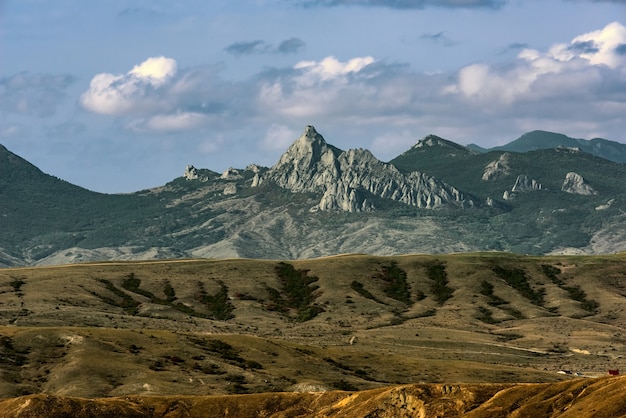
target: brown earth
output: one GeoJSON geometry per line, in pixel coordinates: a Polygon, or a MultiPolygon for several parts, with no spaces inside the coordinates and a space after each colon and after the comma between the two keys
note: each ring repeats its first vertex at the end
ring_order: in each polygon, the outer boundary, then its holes
{"type": "MultiPolygon", "coordinates": [[[[234,411],[239,402],[257,406],[276,401],[281,406],[274,411],[306,408],[322,415],[343,401],[345,408],[373,408],[374,398],[387,405],[400,389],[432,408],[442,404],[475,414],[490,406],[513,410],[572,402],[585,408],[592,392],[609,398],[622,379],[592,379],[607,374],[607,369],[625,369],[626,331],[626,255],[529,257],[497,253],[379,257],[355,255],[289,262],[297,279],[291,285],[279,279],[279,260],[197,260],[85,264],[39,268],[0,269],[0,398],[7,399],[1,411],[17,411],[7,405],[56,405],[63,410],[73,405],[86,411],[103,405],[141,412],[173,403],[172,414],[196,403],[234,411]]],[[[598,416],[610,406],[596,407],[598,416]]]]}
{"type": "Polygon", "coordinates": [[[357,392],[291,393],[185,397],[177,396],[142,397],[134,396],[119,398],[91,399],[40,395],[34,395],[0,401],[0,417],[30,418],[39,417],[58,418],[71,416],[75,418],[92,417],[216,417],[220,416],[245,417],[360,417],[401,418],[406,417],[435,418],[471,417],[475,418],[498,417],[564,417],[572,418],[615,417],[626,416],[626,399],[623,395],[626,385],[626,380],[622,377],[581,379],[549,384],[431,384],[397,386],[357,392]]]}

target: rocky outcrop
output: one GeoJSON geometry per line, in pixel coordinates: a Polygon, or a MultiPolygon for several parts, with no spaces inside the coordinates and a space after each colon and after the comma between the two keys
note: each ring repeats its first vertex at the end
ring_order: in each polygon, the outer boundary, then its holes
{"type": "Polygon", "coordinates": [[[481,179],[484,181],[492,181],[502,176],[510,174],[510,166],[509,162],[510,158],[510,153],[505,153],[500,156],[498,160],[493,161],[488,164],[485,168],[481,179]]]}
{"type": "Polygon", "coordinates": [[[562,185],[561,190],[567,193],[577,194],[584,195],[596,195],[597,193],[586,181],[582,176],[574,172],[568,172],[562,185]]]}
{"type": "Polygon", "coordinates": [[[448,155],[452,157],[459,155],[470,154],[476,154],[476,152],[466,147],[447,140],[437,136],[431,134],[418,141],[411,149],[430,148],[438,148],[443,151],[448,155]]]}
{"type": "Polygon", "coordinates": [[[611,199],[604,204],[596,206],[595,209],[596,211],[605,210],[609,209],[613,204],[615,201],[615,199],[611,199]]]}
{"type": "Polygon", "coordinates": [[[542,185],[534,179],[527,175],[519,175],[516,179],[515,183],[510,191],[506,190],[503,194],[503,200],[512,200],[516,197],[516,193],[523,192],[527,192],[538,191],[543,189],[542,185]]]}
{"type": "Polygon", "coordinates": [[[187,165],[184,172],[183,177],[187,180],[193,180],[198,179],[198,175],[197,170],[193,165],[187,165]]]}
{"type": "Polygon", "coordinates": [[[238,190],[236,184],[231,183],[224,187],[223,194],[226,195],[232,195],[236,194],[238,190]]]}
{"type": "Polygon", "coordinates": [[[519,175],[517,178],[515,183],[511,190],[513,192],[526,192],[542,190],[542,185],[534,179],[527,175],[519,175]]]}
{"type": "Polygon", "coordinates": [[[235,169],[231,167],[226,170],[221,174],[220,178],[224,180],[237,180],[243,178],[242,174],[241,174],[240,170],[236,169],[235,169]]]}
{"type": "Polygon", "coordinates": [[[322,210],[340,210],[352,212],[372,210],[374,207],[369,197],[379,197],[421,208],[434,208],[449,204],[464,207],[474,207],[474,202],[455,188],[423,173],[415,172],[404,174],[392,165],[381,162],[365,149],[354,149],[343,151],[326,143],[322,136],[311,126],[307,126],[304,133],[281,157],[278,163],[268,171],[261,181],[270,180],[280,186],[295,192],[306,192],[322,194],[322,199],[316,208],[322,210]]]}
{"type": "Polygon", "coordinates": [[[351,188],[344,184],[340,183],[332,183],[327,189],[321,199],[319,205],[313,208],[313,210],[329,210],[338,209],[349,212],[358,212],[369,211],[374,209],[373,205],[360,193],[355,189],[351,188]]]}

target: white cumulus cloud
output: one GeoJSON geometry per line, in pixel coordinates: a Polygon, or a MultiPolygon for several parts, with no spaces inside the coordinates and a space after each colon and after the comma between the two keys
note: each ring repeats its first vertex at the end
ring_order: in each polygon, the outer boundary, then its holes
{"type": "Polygon", "coordinates": [[[297,63],[294,67],[294,69],[303,71],[300,80],[304,84],[311,84],[318,81],[324,81],[338,78],[345,75],[357,73],[367,66],[375,62],[374,58],[370,56],[353,58],[345,62],[341,62],[331,55],[318,62],[314,61],[302,61],[297,63]]]}
{"type": "Polygon", "coordinates": [[[355,95],[367,94],[366,84],[368,76],[362,76],[366,68],[376,62],[373,57],[356,57],[344,62],[339,61],[334,56],[329,56],[320,61],[302,61],[295,64],[293,68],[294,72],[288,77],[283,77],[271,82],[267,82],[260,86],[259,93],[259,100],[262,106],[282,115],[300,117],[311,117],[331,113],[339,107],[345,110],[345,102],[355,95]]]}
{"type": "Polygon", "coordinates": [[[177,62],[173,59],[164,57],[156,57],[150,58],[140,64],[135,66],[128,74],[132,75],[140,79],[145,80],[155,86],[160,86],[175,75],[177,71],[177,62]]]}
{"type": "Polygon", "coordinates": [[[516,61],[509,65],[500,67],[483,64],[474,64],[461,69],[458,74],[457,82],[444,88],[444,93],[459,93],[467,98],[476,100],[488,106],[493,105],[510,104],[518,100],[534,100],[551,96],[561,96],[597,88],[604,78],[599,72],[608,71],[616,71],[625,74],[626,56],[620,52],[626,42],[626,27],[615,21],[599,30],[577,36],[568,43],[557,43],[544,52],[531,49],[525,49],[519,53],[516,61]]]}
{"type": "Polygon", "coordinates": [[[168,107],[158,89],[164,88],[177,73],[177,64],[174,59],[163,57],[153,57],[135,66],[125,74],[100,73],[94,76],[90,83],[89,89],[80,96],[80,103],[86,109],[95,113],[111,115],[138,114],[150,113],[168,107]]]}

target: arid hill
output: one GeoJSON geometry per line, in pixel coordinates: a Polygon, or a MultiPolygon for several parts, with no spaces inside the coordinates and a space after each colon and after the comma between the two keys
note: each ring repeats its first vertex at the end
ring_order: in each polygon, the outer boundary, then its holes
{"type": "Polygon", "coordinates": [[[189,260],[87,264],[0,270],[0,398],[39,394],[88,398],[139,396],[199,396],[255,393],[349,391],[377,389],[404,384],[443,384],[557,382],[574,378],[605,376],[608,369],[625,369],[623,355],[626,347],[624,306],[626,273],[625,255],[532,257],[498,253],[380,257],[356,255],[286,262],[274,260],[189,260]]]}
{"type": "Polygon", "coordinates": [[[35,395],[0,401],[0,417],[40,417],[57,418],[71,416],[75,418],[100,417],[153,417],[181,418],[230,416],[237,417],[314,417],[443,418],[465,417],[472,418],[513,417],[591,418],[596,417],[618,417],[626,415],[626,399],[623,395],[626,385],[625,377],[617,378],[581,379],[549,384],[429,384],[397,386],[358,392],[347,392],[337,391],[318,393],[273,393],[242,395],[183,397],[178,396],[160,397],[144,397],[132,396],[120,398],[90,399],[40,395],[35,395]]]}

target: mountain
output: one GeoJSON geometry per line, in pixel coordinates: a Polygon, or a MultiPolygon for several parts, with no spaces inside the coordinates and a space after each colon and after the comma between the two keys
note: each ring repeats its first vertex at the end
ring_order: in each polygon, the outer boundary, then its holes
{"type": "Polygon", "coordinates": [[[626,144],[624,144],[600,138],[594,138],[590,140],[572,138],[562,134],[538,130],[524,134],[519,138],[505,145],[486,149],[473,144],[467,146],[477,152],[500,151],[525,152],[542,149],[559,148],[567,148],[578,149],[582,151],[602,158],[621,163],[626,162],[626,144]]]}
{"type": "Polygon", "coordinates": [[[328,210],[338,209],[350,212],[375,210],[373,199],[385,199],[420,208],[434,208],[446,205],[473,207],[475,203],[453,187],[417,171],[403,174],[393,165],[380,162],[369,151],[361,149],[343,151],[328,145],[312,126],[307,126],[304,133],[282,156],[277,164],[269,170],[265,178],[283,188],[296,192],[304,192],[322,194],[320,202],[315,209],[328,210]]]}
{"type": "Polygon", "coordinates": [[[118,196],[94,193],[48,175],[7,150],[0,148],[0,266],[56,264],[101,260],[128,260],[197,257],[226,257],[300,259],[347,253],[362,253],[382,255],[417,253],[441,253],[492,250],[534,254],[569,252],[592,254],[610,253],[626,249],[626,230],[623,210],[626,200],[626,165],[598,157],[576,148],[541,149],[524,152],[500,151],[479,152],[431,134],[410,149],[388,162],[381,162],[365,149],[341,150],[328,142],[310,125],[271,168],[251,164],[244,169],[230,168],[223,173],[187,166],[176,179],[161,187],[118,196]]]}

